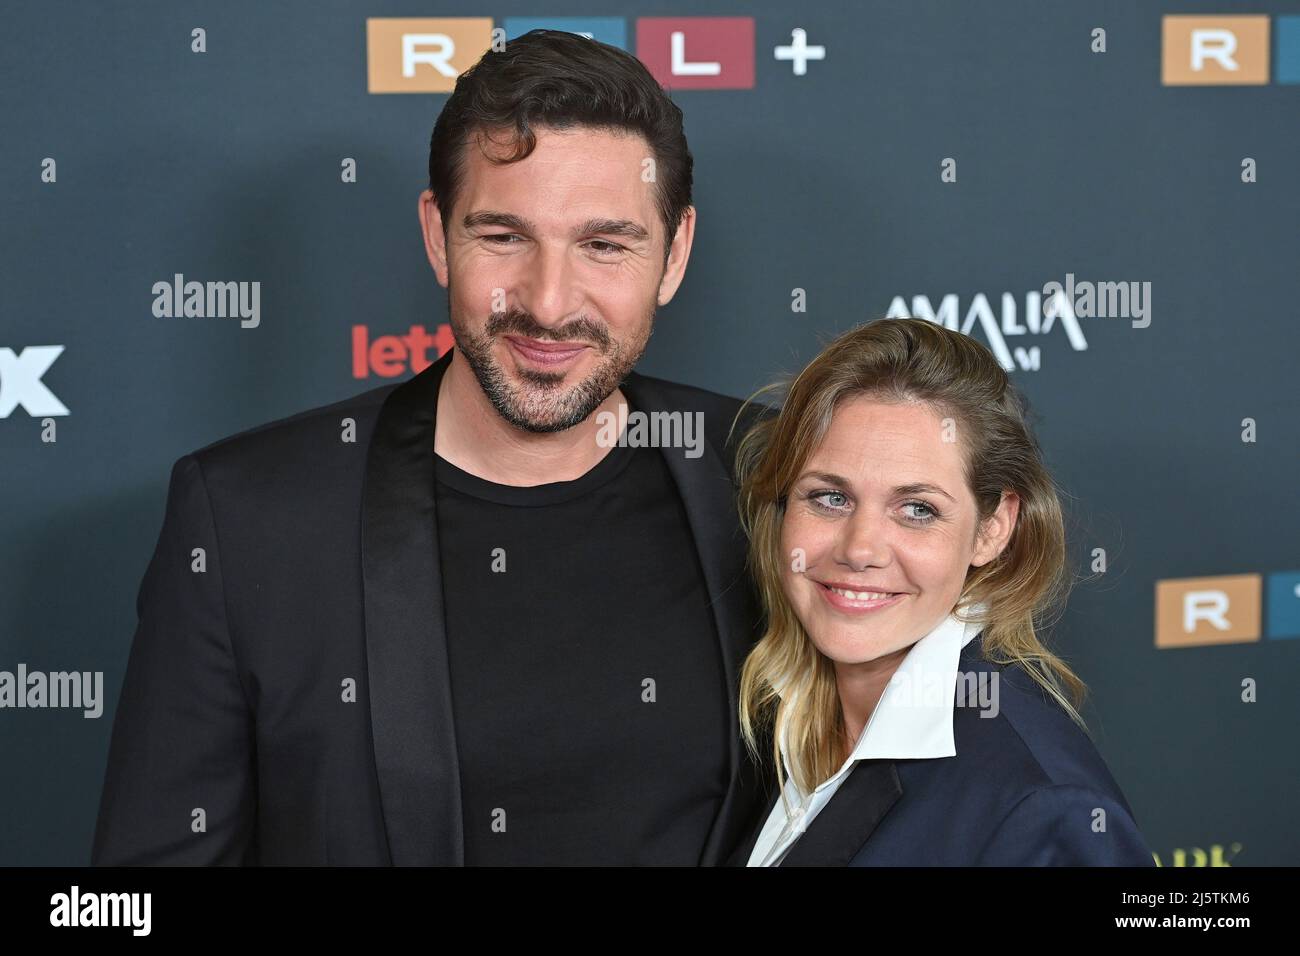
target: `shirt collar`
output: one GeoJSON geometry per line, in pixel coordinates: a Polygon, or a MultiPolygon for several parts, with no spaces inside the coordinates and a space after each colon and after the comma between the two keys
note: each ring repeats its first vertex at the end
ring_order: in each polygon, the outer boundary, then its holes
{"type": "Polygon", "coordinates": [[[955,756],[953,714],[961,650],[981,632],[983,606],[966,615],[976,619],[965,623],[952,613],[913,646],[892,677],[851,754],[850,762],[862,759],[911,759],[955,756]]]}
{"type": "MultiPolygon", "coordinates": [[[[844,767],[848,767],[860,759],[919,759],[954,756],[953,711],[962,649],[981,632],[987,607],[981,603],[964,610],[965,622],[952,612],[932,630],[914,644],[892,677],[844,767]]],[[[788,779],[791,773],[782,733],[782,753],[788,779]]]]}

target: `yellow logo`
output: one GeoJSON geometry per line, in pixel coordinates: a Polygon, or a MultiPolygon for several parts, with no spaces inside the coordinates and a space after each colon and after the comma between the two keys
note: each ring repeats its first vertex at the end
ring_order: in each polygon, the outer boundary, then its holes
{"type": "Polygon", "coordinates": [[[1269,17],[1265,15],[1223,16],[1167,15],[1162,18],[1162,84],[1167,85],[1266,85],[1269,81],[1269,17]]]}
{"type": "Polygon", "coordinates": [[[491,45],[492,18],[367,18],[367,42],[368,92],[373,93],[436,93],[451,92],[459,75],[477,62],[491,45]]]}
{"type": "Polygon", "coordinates": [[[1160,648],[1251,642],[1261,640],[1261,618],[1262,577],[1259,573],[1226,576],[1162,580],[1156,582],[1155,645],[1160,648]]]}

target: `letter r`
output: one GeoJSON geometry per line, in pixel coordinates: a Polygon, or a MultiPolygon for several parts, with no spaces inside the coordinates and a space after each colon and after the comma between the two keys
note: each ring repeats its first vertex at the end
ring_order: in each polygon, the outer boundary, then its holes
{"type": "Polygon", "coordinates": [[[432,66],[444,77],[457,77],[457,72],[448,62],[455,53],[455,44],[450,36],[443,34],[402,34],[402,72],[404,77],[411,78],[415,76],[415,67],[417,63],[424,63],[432,66]],[[435,46],[436,50],[417,50],[420,45],[435,46]]]}
{"type": "Polygon", "coordinates": [[[1196,29],[1191,32],[1191,68],[1198,71],[1202,70],[1207,59],[1215,60],[1225,70],[1237,71],[1240,67],[1232,57],[1237,48],[1237,39],[1235,34],[1226,29],[1196,29]]]}

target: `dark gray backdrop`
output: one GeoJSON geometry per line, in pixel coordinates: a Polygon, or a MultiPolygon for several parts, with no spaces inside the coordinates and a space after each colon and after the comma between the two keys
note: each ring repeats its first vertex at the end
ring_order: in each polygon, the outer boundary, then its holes
{"type": "Polygon", "coordinates": [[[463,4],[296,2],[250,3],[25,4],[7,10],[1,37],[0,348],[64,345],[44,381],[68,408],[52,445],[22,407],[0,421],[0,669],[103,671],[108,704],[98,721],[69,710],[0,710],[0,864],[87,862],[114,705],[135,623],[135,594],[159,530],[169,467],[177,457],[224,435],[379,384],[351,377],[350,327],[366,323],[372,337],[445,322],[445,298],[425,260],[414,210],[441,95],[368,95],[366,87],[366,16],[625,16],[631,42],[638,15],[744,15],[756,18],[756,88],[677,92],[696,165],[697,239],[682,292],[660,315],[641,371],[740,395],[809,360],[829,335],[885,313],[895,297],[958,295],[961,320],[981,292],[1000,318],[1002,300],[1066,278],[1152,282],[1152,325],[1135,330],[1126,319],[1079,319],[1088,348],[1073,349],[1061,328],[1008,342],[1040,349],[1040,368],[1014,374],[1031,398],[1051,467],[1071,497],[1071,559],[1085,572],[1093,547],[1107,549],[1108,573],[1076,589],[1055,640],[1093,690],[1086,716],[1161,863],[1215,848],[1235,865],[1296,864],[1300,847],[1293,811],[1300,771],[1295,639],[1159,650],[1152,640],[1156,580],[1297,569],[1296,275],[1300,213],[1300,86],[1161,87],[1161,15],[1297,12],[1287,3],[974,2],[720,3],[463,4]],[[262,326],[243,330],[235,320],[155,319],[151,286],[179,272],[196,278],[262,281],[262,326]],[[798,26],[828,53],[799,78],[771,52],[798,26]],[[359,182],[341,184],[338,165],[347,155],[359,161],[359,182]],[[208,53],[190,53],[192,27],[207,28],[208,53]],[[1256,158],[1260,181],[1242,184],[1240,162],[1256,158]],[[940,182],[942,158],[958,160],[958,182],[940,182]],[[1240,702],[1242,679],[1258,680],[1258,703],[1240,702]],[[1092,28],[1107,29],[1107,53],[1090,52],[1092,28]],[[57,159],[58,183],[40,182],[43,158],[57,159]],[[808,312],[790,312],[793,288],[806,289],[808,312]],[[1244,417],[1258,422],[1258,442],[1240,441],[1244,417]]]}

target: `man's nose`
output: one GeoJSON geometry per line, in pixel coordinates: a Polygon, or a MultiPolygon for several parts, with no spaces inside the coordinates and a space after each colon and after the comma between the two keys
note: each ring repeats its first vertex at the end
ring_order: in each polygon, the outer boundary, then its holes
{"type": "Polygon", "coordinates": [[[580,292],[576,287],[573,265],[566,249],[541,244],[526,267],[525,274],[517,284],[519,303],[541,326],[550,329],[563,325],[566,319],[579,311],[581,304],[580,292]]]}

